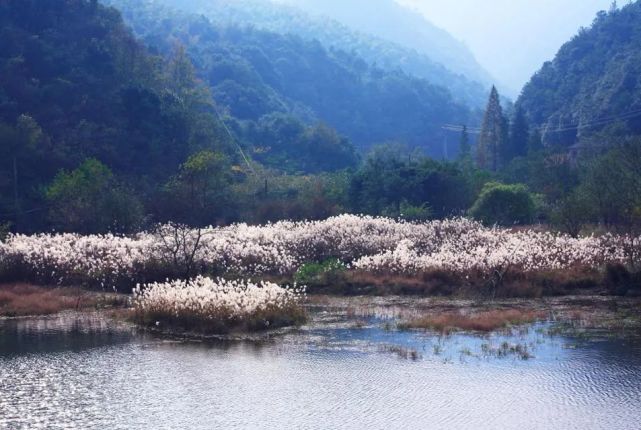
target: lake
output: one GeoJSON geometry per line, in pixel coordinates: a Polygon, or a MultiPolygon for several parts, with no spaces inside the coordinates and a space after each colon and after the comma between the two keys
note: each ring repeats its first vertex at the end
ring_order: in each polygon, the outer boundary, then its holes
{"type": "Polygon", "coordinates": [[[334,311],[323,307],[313,310],[311,324],[253,341],[180,341],[154,336],[92,314],[67,314],[51,317],[0,321],[0,428],[95,429],[214,429],[218,428],[375,429],[391,428],[418,429],[638,429],[641,418],[641,346],[630,339],[599,335],[575,337],[550,333],[551,323],[543,323],[487,336],[460,334],[441,336],[424,332],[394,330],[386,316],[350,311],[334,311]]]}

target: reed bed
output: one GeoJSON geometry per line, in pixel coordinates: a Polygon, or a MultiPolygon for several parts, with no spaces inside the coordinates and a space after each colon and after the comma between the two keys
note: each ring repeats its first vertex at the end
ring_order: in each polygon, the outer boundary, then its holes
{"type": "Polygon", "coordinates": [[[254,283],[247,280],[234,280],[214,279],[200,276],[193,279],[184,281],[180,280],[136,286],[133,296],[136,320],[144,325],[172,330],[189,331],[207,334],[224,334],[234,330],[245,331],[255,331],[263,329],[270,329],[297,324],[305,319],[301,301],[305,294],[303,287],[286,288],[267,282],[254,283]]]}
{"type": "Polygon", "coordinates": [[[418,277],[427,273],[452,273],[460,277],[480,278],[489,273],[506,271],[532,273],[599,268],[609,264],[626,264],[640,259],[639,250],[626,247],[626,243],[640,243],[625,237],[610,234],[572,238],[563,234],[530,230],[514,230],[486,227],[479,223],[463,218],[417,223],[365,216],[343,215],[320,221],[296,222],[286,221],[259,226],[243,224],[203,229],[180,229],[171,225],[132,236],[59,234],[11,235],[0,245],[0,281],[29,281],[42,284],[79,285],[131,288],[134,284],[181,278],[186,279],[201,274],[219,276],[291,278],[304,263],[338,260],[349,270],[376,276],[418,277]]]}

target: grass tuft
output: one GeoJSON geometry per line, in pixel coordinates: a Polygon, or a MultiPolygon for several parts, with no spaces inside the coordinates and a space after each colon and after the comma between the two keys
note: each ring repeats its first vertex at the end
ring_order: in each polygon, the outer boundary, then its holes
{"type": "Polygon", "coordinates": [[[418,329],[431,330],[446,334],[455,331],[492,332],[509,326],[520,325],[534,322],[543,318],[543,313],[538,311],[520,310],[513,309],[511,310],[496,310],[480,312],[475,314],[465,314],[453,312],[449,312],[437,315],[431,315],[418,318],[399,324],[399,329],[418,329]]]}

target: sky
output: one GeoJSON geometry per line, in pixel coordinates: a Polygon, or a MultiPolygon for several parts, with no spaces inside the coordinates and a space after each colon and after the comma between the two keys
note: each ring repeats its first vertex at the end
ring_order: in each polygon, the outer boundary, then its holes
{"type": "MultiPolygon", "coordinates": [[[[419,11],[432,23],[446,30],[469,47],[480,64],[491,74],[510,96],[516,96],[523,86],[545,61],[552,60],[561,45],[575,35],[582,26],[588,27],[599,10],[609,10],[612,0],[395,0],[419,11]]],[[[619,5],[628,3],[620,0],[619,5]]]]}

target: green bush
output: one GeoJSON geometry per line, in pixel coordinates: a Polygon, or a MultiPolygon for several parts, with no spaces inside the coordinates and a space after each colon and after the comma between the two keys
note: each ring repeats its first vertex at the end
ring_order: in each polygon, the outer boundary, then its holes
{"type": "Polygon", "coordinates": [[[344,263],[337,259],[330,259],[323,262],[311,262],[303,264],[298,270],[294,276],[294,279],[297,284],[309,286],[312,285],[327,284],[338,278],[345,272],[347,268],[344,263]]]}
{"type": "Polygon", "coordinates": [[[532,222],[536,213],[536,206],[534,197],[523,184],[514,184],[508,185],[495,182],[490,182],[485,185],[478,198],[470,210],[470,215],[476,219],[486,224],[512,225],[517,224],[526,224],[532,222]]]}
{"type": "Polygon", "coordinates": [[[8,235],[10,231],[11,225],[11,223],[7,222],[5,223],[0,223],[0,242],[4,241],[8,235]]]}
{"type": "Polygon", "coordinates": [[[53,226],[58,230],[85,233],[126,232],[135,231],[143,219],[143,209],[141,204],[135,196],[118,182],[109,168],[96,159],[87,159],[79,167],[72,171],[60,171],[44,192],[51,207],[48,214],[53,226]]]}

